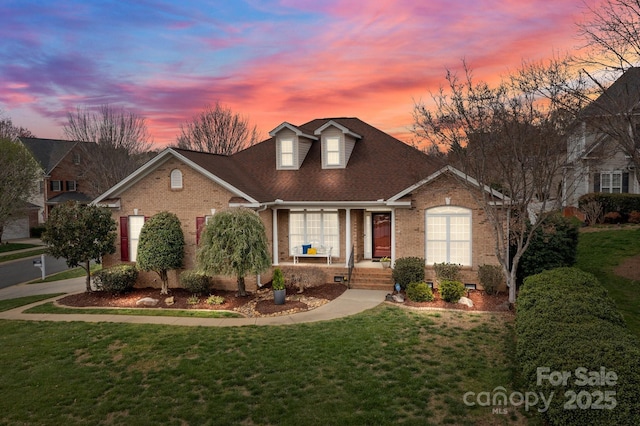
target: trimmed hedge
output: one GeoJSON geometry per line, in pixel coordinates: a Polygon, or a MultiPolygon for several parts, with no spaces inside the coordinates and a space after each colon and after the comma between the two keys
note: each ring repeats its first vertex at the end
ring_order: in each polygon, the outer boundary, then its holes
{"type": "Polygon", "coordinates": [[[103,291],[115,294],[126,293],[134,288],[138,275],[138,270],[134,265],[122,264],[97,271],[93,275],[93,281],[95,286],[98,291],[103,291]]]}
{"type": "Polygon", "coordinates": [[[179,280],[183,288],[187,289],[190,292],[195,295],[205,295],[210,292],[211,284],[210,277],[203,272],[199,271],[191,270],[187,270],[182,272],[179,276],[179,280]]]}
{"type": "MultiPolygon", "coordinates": [[[[594,276],[575,268],[557,268],[526,278],[517,300],[516,330],[517,339],[516,352],[522,375],[524,390],[544,394],[547,399],[554,392],[549,410],[541,414],[546,422],[553,425],[597,424],[601,425],[640,424],[640,367],[637,360],[640,356],[640,345],[637,338],[629,332],[613,301],[594,276]],[[602,367],[618,376],[614,386],[599,385],[579,385],[576,370],[581,366],[588,372],[600,372],[602,367]],[[565,385],[554,386],[545,378],[538,384],[538,367],[547,367],[550,372],[566,372],[570,374],[565,385]],[[591,403],[595,403],[605,391],[615,392],[614,397],[617,405],[611,409],[591,409],[591,403]],[[565,405],[571,404],[571,392],[580,395],[579,400],[586,408],[567,409],[565,405]]],[[[607,400],[599,400],[604,407],[612,406],[607,400]]]]}
{"type": "Polygon", "coordinates": [[[419,283],[415,282],[408,284],[406,292],[407,298],[412,301],[417,302],[429,302],[434,300],[434,296],[431,288],[424,282],[419,283]]]}
{"type": "Polygon", "coordinates": [[[406,289],[409,284],[413,282],[423,282],[425,279],[425,259],[418,257],[404,257],[396,260],[392,273],[392,279],[401,286],[402,289],[406,289]]]}
{"type": "Polygon", "coordinates": [[[601,204],[603,209],[603,215],[612,212],[616,212],[620,213],[624,222],[626,222],[631,212],[636,211],[640,211],[640,195],[636,194],[630,194],[626,193],[622,194],[598,193],[589,193],[580,197],[578,201],[579,208],[582,209],[589,202],[594,201],[601,204]]]}

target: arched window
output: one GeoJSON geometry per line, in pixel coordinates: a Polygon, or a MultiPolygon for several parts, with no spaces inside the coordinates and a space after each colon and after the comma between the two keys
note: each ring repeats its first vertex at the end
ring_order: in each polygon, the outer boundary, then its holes
{"type": "Polygon", "coordinates": [[[177,169],[175,169],[171,171],[170,179],[171,185],[171,189],[182,189],[183,187],[183,176],[181,171],[177,169]]]}
{"type": "Polygon", "coordinates": [[[471,266],[472,262],[472,229],[471,210],[466,208],[453,206],[444,206],[426,209],[426,224],[425,228],[426,232],[426,264],[431,265],[442,262],[460,264],[466,266],[471,266]]]}

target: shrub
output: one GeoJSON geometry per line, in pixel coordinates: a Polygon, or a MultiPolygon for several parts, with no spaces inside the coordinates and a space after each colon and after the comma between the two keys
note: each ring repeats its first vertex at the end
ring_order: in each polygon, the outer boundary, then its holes
{"type": "Polygon", "coordinates": [[[206,303],[209,305],[220,305],[224,303],[225,301],[224,297],[215,295],[211,295],[206,299],[206,303]]]}
{"type": "Polygon", "coordinates": [[[439,282],[444,281],[459,281],[459,275],[461,267],[459,264],[445,263],[434,263],[434,267],[436,278],[439,282]]]}
{"type": "Polygon", "coordinates": [[[633,210],[629,215],[628,220],[629,223],[633,223],[635,224],[640,223],[640,211],[633,210]]]}
{"type": "Polygon", "coordinates": [[[401,286],[402,289],[406,289],[409,283],[416,282],[421,282],[425,280],[425,262],[424,258],[414,257],[404,257],[396,260],[392,273],[392,279],[401,286]]]}
{"type": "Polygon", "coordinates": [[[600,202],[595,200],[591,200],[582,204],[580,208],[585,214],[585,220],[588,225],[595,225],[600,219],[602,215],[603,208],[600,202]]]}
{"type": "Polygon", "coordinates": [[[461,281],[444,280],[439,283],[438,289],[441,297],[444,301],[453,303],[458,302],[460,298],[466,294],[466,290],[464,285],[461,281]]]}
{"type": "Polygon", "coordinates": [[[572,266],[576,261],[580,224],[577,219],[564,217],[560,214],[555,214],[547,217],[533,234],[528,248],[523,254],[518,265],[517,276],[517,281],[520,285],[526,277],[543,271],[560,267],[572,266]]]}
{"type": "Polygon", "coordinates": [[[640,373],[637,365],[640,349],[637,338],[630,333],[614,303],[594,276],[575,268],[559,268],[528,277],[525,281],[518,298],[516,320],[516,353],[525,389],[535,389],[548,397],[552,391],[556,396],[551,401],[549,410],[543,413],[545,424],[601,424],[605,425],[624,424],[640,424],[640,414],[637,403],[640,397],[640,373]],[[615,392],[616,407],[612,410],[581,409],[567,410],[564,406],[568,399],[558,397],[569,391],[580,393],[584,390],[596,399],[596,392],[615,392]],[[590,372],[599,372],[602,367],[617,374],[616,385],[577,387],[575,372],[577,368],[585,368],[590,372]],[[546,380],[538,383],[538,367],[547,367],[552,371],[568,371],[571,375],[566,385],[553,386],[546,380]]]}
{"type": "Polygon", "coordinates": [[[479,281],[483,288],[486,294],[493,295],[497,293],[499,288],[502,284],[504,280],[504,276],[503,274],[502,267],[497,265],[480,265],[478,272],[478,277],[479,281]]]}
{"type": "Polygon", "coordinates": [[[285,285],[284,276],[282,270],[279,268],[275,268],[273,272],[272,285],[272,289],[275,290],[283,290],[285,289],[285,285]]]}
{"type": "Polygon", "coordinates": [[[613,224],[618,224],[622,222],[622,215],[618,212],[609,212],[604,215],[603,220],[604,223],[613,224]]]}
{"type": "Polygon", "coordinates": [[[94,285],[98,291],[103,291],[115,294],[120,294],[132,290],[135,285],[138,275],[138,271],[134,265],[123,264],[100,270],[94,273],[93,278],[94,285]]]}
{"type": "Polygon", "coordinates": [[[195,295],[205,294],[210,291],[211,285],[210,277],[203,272],[199,271],[190,270],[186,270],[179,275],[179,279],[182,286],[184,288],[190,292],[195,295]]]}
{"type": "Polygon", "coordinates": [[[640,195],[635,194],[623,193],[612,194],[608,193],[590,193],[584,195],[579,198],[579,206],[581,210],[585,211],[584,207],[588,202],[595,201],[601,204],[603,214],[611,212],[617,212],[621,214],[623,222],[627,219],[628,215],[633,211],[640,211],[640,195]]]}
{"type": "Polygon", "coordinates": [[[407,298],[412,301],[417,302],[429,302],[434,300],[434,296],[432,291],[430,287],[424,282],[417,283],[416,281],[412,283],[408,284],[406,292],[407,298]]]}
{"type": "Polygon", "coordinates": [[[39,226],[31,227],[30,230],[30,237],[33,238],[40,238],[43,236],[42,235],[46,229],[46,226],[42,225],[43,226],[39,226]]]}
{"type": "Polygon", "coordinates": [[[196,295],[191,295],[187,300],[187,304],[192,305],[196,305],[200,303],[200,300],[198,296],[196,295]]]}

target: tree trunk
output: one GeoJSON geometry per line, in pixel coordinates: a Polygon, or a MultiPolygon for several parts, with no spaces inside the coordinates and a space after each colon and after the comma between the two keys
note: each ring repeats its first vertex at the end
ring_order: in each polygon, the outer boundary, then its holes
{"type": "Polygon", "coordinates": [[[2,242],[2,238],[4,227],[4,225],[2,224],[0,224],[0,245],[2,242]]]}
{"type": "Polygon", "coordinates": [[[237,279],[238,291],[237,296],[243,297],[247,296],[246,290],[245,287],[245,283],[244,276],[238,276],[237,279]]]}
{"type": "Polygon", "coordinates": [[[85,272],[86,270],[86,292],[92,292],[91,283],[91,277],[90,260],[87,260],[86,263],[85,272]]]}
{"type": "Polygon", "coordinates": [[[160,275],[162,282],[162,286],[160,294],[165,295],[169,294],[168,289],[168,277],[167,270],[162,270],[160,271],[160,275]]]}

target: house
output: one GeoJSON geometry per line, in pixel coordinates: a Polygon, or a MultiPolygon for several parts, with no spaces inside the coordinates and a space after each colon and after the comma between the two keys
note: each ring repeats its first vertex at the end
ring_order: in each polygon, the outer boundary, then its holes
{"type": "Polygon", "coordinates": [[[598,97],[581,111],[573,132],[567,141],[567,155],[568,171],[564,186],[566,206],[577,206],[580,196],[593,192],[618,193],[627,193],[640,194],[640,188],[635,164],[640,163],[640,128],[635,118],[640,109],[640,68],[635,67],[629,69],[598,97]],[[638,157],[635,161],[629,154],[636,151],[638,157]]]}
{"type": "Polygon", "coordinates": [[[39,182],[39,191],[30,202],[39,208],[38,222],[42,224],[46,221],[51,210],[55,205],[69,201],[76,201],[82,203],[89,203],[92,198],[82,191],[88,186],[84,178],[83,163],[86,152],[83,148],[88,143],[53,139],[29,138],[21,137],[20,141],[32,154],[42,170],[42,176],[39,182]]]}
{"type": "MultiPolygon", "coordinates": [[[[209,217],[224,209],[243,207],[255,210],[265,224],[274,266],[323,268],[336,279],[346,275],[352,258],[356,271],[374,267],[383,270],[376,261],[383,257],[397,258],[410,256],[425,257],[429,276],[433,279],[433,263],[448,262],[462,264],[465,282],[477,284],[477,268],[483,264],[497,264],[493,232],[482,211],[465,185],[471,180],[451,167],[439,168],[427,155],[356,118],[327,118],[296,125],[284,122],[269,133],[270,138],[231,156],[225,156],[173,148],[167,148],[122,181],[94,200],[93,203],[111,208],[119,229],[116,253],[104,257],[105,266],[136,260],[138,237],[145,218],[164,210],[174,212],[181,221],[186,240],[184,268],[193,268],[201,230],[209,217]]],[[[256,277],[246,282],[249,289],[267,277],[256,277]]],[[[142,282],[152,286],[155,276],[143,274],[142,282]]],[[[388,269],[383,277],[386,288],[391,289],[388,269]]],[[[175,287],[177,276],[173,273],[171,285],[175,287]]],[[[220,279],[220,285],[235,285],[220,279]]]]}

